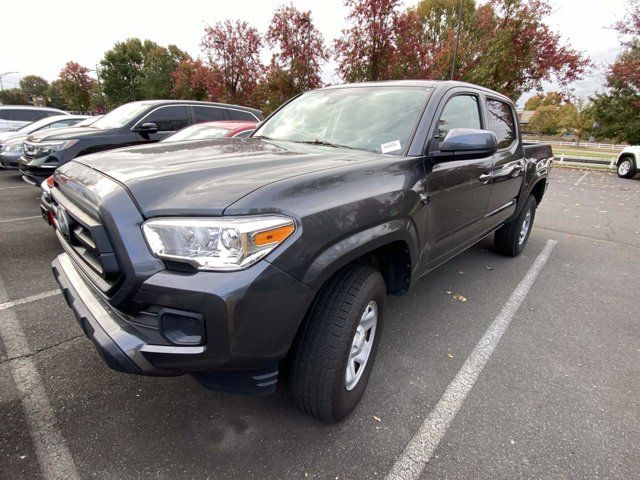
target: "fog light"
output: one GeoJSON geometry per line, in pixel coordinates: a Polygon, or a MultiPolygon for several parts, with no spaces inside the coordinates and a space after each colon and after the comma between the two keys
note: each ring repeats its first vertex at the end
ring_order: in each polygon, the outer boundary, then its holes
{"type": "Polygon", "coordinates": [[[203,317],[199,314],[170,309],[163,309],[159,312],[160,322],[160,326],[162,334],[167,340],[174,344],[181,345],[200,345],[204,342],[205,334],[204,322],[203,317]]]}

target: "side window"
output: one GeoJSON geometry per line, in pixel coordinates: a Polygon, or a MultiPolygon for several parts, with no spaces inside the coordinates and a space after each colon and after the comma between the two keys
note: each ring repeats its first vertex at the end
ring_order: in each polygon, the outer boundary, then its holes
{"type": "Polygon", "coordinates": [[[49,125],[48,128],[59,128],[73,125],[79,121],[79,120],[74,119],[72,120],[65,120],[57,121],[49,125]]]}
{"type": "Polygon", "coordinates": [[[248,112],[244,111],[230,109],[228,110],[230,117],[230,119],[233,120],[252,121],[256,121],[256,119],[254,115],[248,112]]]}
{"type": "Polygon", "coordinates": [[[487,99],[487,108],[490,126],[491,130],[495,133],[498,141],[498,148],[500,149],[509,147],[513,143],[516,138],[516,130],[512,108],[507,103],[500,101],[491,99],[487,99]]]}
{"type": "Polygon", "coordinates": [[[457,95],[448,100],[440,117],[435,134],[439,137],[440,143],[444,140],[449,131],[456,128],[464,128],[481,129],[481,121],[478,98],[472,95],[457,95]]]}
{"type": "Polygon", "coordinates": [[[13,119],[19,121],[25,121],[32,122],[47,117],[47,111],[43,111],[27,109],[22,110],[15,110],[14,113],[13,119]]]}
{"type": "Polygon", "coordinates": [[[225,120],[224,110],[222,108],[214,107],[194,106],[195,120],[196,123],[211,121],[216,121],[225,120]]]}
{"type": "Polygon", "coordinates": [[[141,123],[155,123],[158,127],[158,131],[176,131],[188,125],[187,108],[184,106],[168,106],[159,108],[145,117],[141,123]]]}

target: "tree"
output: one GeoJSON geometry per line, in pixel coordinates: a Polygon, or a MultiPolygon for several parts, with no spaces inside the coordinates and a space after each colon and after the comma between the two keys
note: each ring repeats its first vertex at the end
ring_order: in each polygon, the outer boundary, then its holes
{"type": "Polygon", "coordinates": [[[347,82],[381,80],[390,78],[393,67],[394,57],[396,50],[396,37],[399,12],[400,0],[345,0],[345,5],[351,9],[347,17],[348,27],[342,30],[342,36],[334,41],[334,49],[339,73],[347,82]]]}
{"type": "Polygon", "coordinates": [[[323,36],[313,24],[310,11],[301,11],[291,5],[282,6],[275,10],[265,38],[269,46],[277,50],[272,59],[275,66],[286,73],[290,89],[284,93],[286,99],[303,91],[321,86],[321,64],[327,61],[329,56],[324,44],[323,36]]]}
{"type": "Polygon", "coordinates": [[[551,91],[553,92],[541,93],[537,94],[528,99],[523,109],[532,111],[536,110],[541,106],[558,106],[562,105],[563,101],[563,97],[560,93],[551,91]]]}
{"type": "Polygon", "coordinates": [[[139,80],[144,58],[143,42],[137,38],[131,38],[121,42],[117,42],[112,49],[107,51],[101,61],[100,77],[102,81],[104,93],[110,107],[114,107],[132,101],[142,99],[139,80]]]}
{"type": "Polygon", "coordinates": [[[62,92],[62,81],[58,79],[51,82],[45,94],[45,98],[48,106],[61,109],[66,110],[70,108],[66,101],[62,92]]]}
{"type": "Polygon", "coordinates": [[[24,93],[21,89],[17,88],[8,89],[0,90],[0,103],[6,105],[27,105],[28,101],[24,93]]]}
{"type": "Polygon", "coordinates": [[[117,42],[112,49],[106,52],[101,63],[100,77],[103,82],[104,93],[110,106],[115,106],[135,100],[172,98],[174,89],[173,74],[181,62],[190,60],[190,56],[174,45],[164,47],[150,40],[141,40],[137,38],[131,38],[121,42],[117,42]]]}
{"type": "Polygon", "coordinates": [[[562,112],[560,107],[556,105],[541,105],[536,110],[530,121],[530,127],[533,132],[544,135],[556,135],[561,132],[563,124],[562,112]]]}
{"type": "MultiPolygon", "coordinates": [[[[551,10],[547,0],[493,0],[480,4],[473,0],[463,0],[459,48],[455,64],[455,79],[476,83],[501,92],[515,99],[528,90],[541,90],[544,81],[552,81],[565,90],[588,69],[590,62],[581,54],[561,42],[560,35],[552,31],[543,21],[551,10]]],[[[339,72],[348,81],[394,78],[416,78],[449,79],[452,71],[460,3],[456,0],[422,0],[416,6],[401,13],[397,11],[398,2],[391,0],[346,0],[346,5],[352,8],[348,18],[351,25],[335,43],[339,72]]]]}
{"type": "Polygon", "coordinates": [[[216,101],[222,99],[222,71],[213,69],[203,64],[201,60],[194,60],[189,58],[182,61],[177,65],[176,69],[172,74],[174,85],[173,95],[177,98],[183,99],[216,101]]]}
{"type": "Polygon", "coordinates": [[[19,83],[20,87],[24,93],[27,98],[31,99],[35,97],[45,97],[47,90],[49,87],[49,82],[43,78],[39,76],[35,75],[29,75],[22,78],[19,83]]]}
{"type": "Polygon", "coordinates": [[[263,68],[260,59],[261,36],[257,30],[244,21],[236,21],[226,20],[205,28],[205,34],[202,39],[201,46],[211,69],[222,71],[223,92],[224,100],[231,103],[250,104],[255,102],[254,96],[257,84],[263,73],[263,68]]]}
{"type": "Polygon", "coordinates": [[[572,132],[577,142],[578,146],[582,138],[592,133],[594,125],[594,119],[592,107],[589,102],[580,97],[576,102],[567,104],[563,106],[561,112],[562,118],[561,122],[563,127],[568,131],[572,132]]]}
{"type": "Polygon", "coordinates": [[[59,75],[61,95],[72,110],[78,112],[85,112],[89,111],[92,101],[92,91],[96,82],[88,75],[89,69],[75,62],[71,61],[66,63],[59,75]]]}
{"type": "Polygon", "coordinates": [[[640,0],[633,0],[628,3],[628,13],[623,20],[616,24],[624,50],[619,54],[614,63],[608,67],[606,78],[606,91],[596,95],[591,99],[593,104],[593,115],[597,125],[594,129],[595,136],[601,139],[605,138],[632,144],[640,144],[640,0]]]}

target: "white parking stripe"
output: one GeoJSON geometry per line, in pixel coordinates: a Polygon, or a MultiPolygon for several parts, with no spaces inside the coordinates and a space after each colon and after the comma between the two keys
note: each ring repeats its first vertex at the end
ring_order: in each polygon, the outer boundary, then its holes
{"type": "Polygon", "coordinates": [[[0,220],[0,223],[5,223],[18,221],[27,220],[33,219],[42,218],[41,215],[36,215],[38,216],[33,216],[25,217],[10,219],[0,220]]]}
{"type": "Polygon", "coordinates": [[[51,297],[56,295],[61,294],[61,290],[57,289],[56,290],[52,290],[38,294],[11,301],[6,302],[0,304],[0,311],[5,309],[24,304],[43,299],[51,297]]]}
{"type": "Polygon", "coordinates": [[[549,240],[545,246],[503,307],[445,391],[438,402],[395,463],[386,478],[388,480],[417,480],[453,421],[507,328],[548,259],[557,241],[549,240]]]}
{"type": "MultiPolygon", "coordinates": [[[[77,480],[79,476],[74,461],[63,437],[58,428],[55,416],[38,371],[34,363],[26,337],[18,320],[14,310],[6,308],[0,312],[0,338],[4,345],[7,356],[10,360],[8,364],[17,390],[20,396],[25,415],[35,449],[42,475],[45,480],[62,479],[77,480]]],[[[6,301],[8,297],[2,278],[0,276],[0,300],[4,300],[4,305],[11,303],[6,301]]]]}
{"type": "Polygon", "coordinates": [[[586,172],[575,182],[574,186],[576,186],[580,185],[582,181],[583,181],[585,177],[589,175],[590,172],[586,172]]]}

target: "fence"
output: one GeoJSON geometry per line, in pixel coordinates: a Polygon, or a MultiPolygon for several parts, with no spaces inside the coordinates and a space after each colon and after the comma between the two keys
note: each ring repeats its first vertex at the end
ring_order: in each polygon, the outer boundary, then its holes
{"type": "Polygon", "coordinates": [[[552,145],[559,146],[576,147],[580,147],[600,149],[607,150],[621,150],[629,145],[617,144],[591,143],[586,142],[582,142],[578,146],[576,142],[548,141],[552,145]]]}
{"type": "Polygon", "coordinates": [[[608,161],[608,159],[586,158],[567,155],[562,154],[558,157],[555,157],[555,162],[559,165],[566,163],[570,165],[578,164],[587,165],[596,165],[611,169],[616,169],[617,155],[613,155],[608,161]]]}

